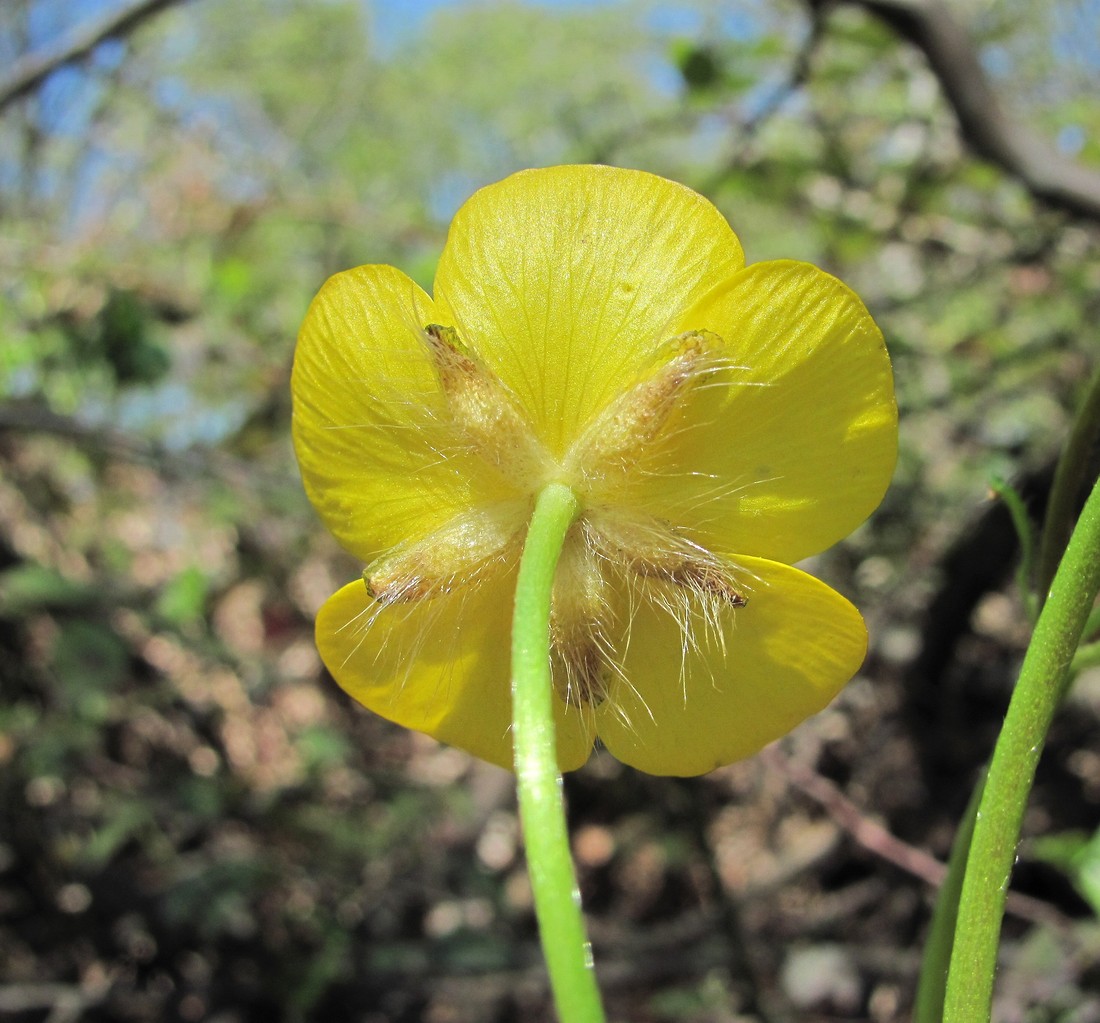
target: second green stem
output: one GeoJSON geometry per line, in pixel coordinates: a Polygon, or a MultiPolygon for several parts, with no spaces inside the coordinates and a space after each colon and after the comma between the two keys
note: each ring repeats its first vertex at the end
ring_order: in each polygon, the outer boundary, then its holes
{"type": "Polygon", "coordinates": [[[990,765],[976,820],[960,898],[943,1018],[951,1023],[986,1023],[990,1019],[997,952],[1006,895],[1027,800],[1051,720],[1061,698],[1066,677],[1100,586],[1100,481],[1094,487],[1066,549],[1034,631],[990,765]]]}

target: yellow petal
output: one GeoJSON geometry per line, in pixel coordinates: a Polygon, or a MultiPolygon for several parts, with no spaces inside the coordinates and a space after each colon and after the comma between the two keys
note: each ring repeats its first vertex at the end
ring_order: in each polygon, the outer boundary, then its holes
{"type": "Polygon", "coordinates": [[[660,346],[674,336],[683,313],[713,287],[743,266],[742,248],[721,214],[704,198],[682,185],[639,171],[597,166],[569,166],[521,172],[477,192],[455,216],[436,275],[435,296],[441,319],[456,328],[528,410],[536,433],[554,456],[560,456],[588,420],[634,380],[660,346]]]}
{"type": "MultiPolygon", "coordinates": [[[[362,580],[346,585],[325,603],[317,617],[315,638],[324,663],[341,687],[364,706],[393,722],[427,734],[505,768],[512,769],[510,661],[510,622],[515,572],[463,591],[429,600],[384,606],[371,599],[362,580]]],[[[580,712],[555,699],[559,763],[562,770],[578,769],[588,757],[594,739],[580,712]]]]}
{"type": "Polygon", "coordinates": [[[638,484],[638,498],[650,511],[694,531],[693,538],[716,551],[742,552],[791,563],[823,550],[853,530],[878,505],[890,481],[896,460],[897,418],[890,364],[880,331],[857,296],[835,278],[808,264],[777,260],[747,267],[701,302],[680,325],[685,329],[712,331],[726,340],[725,367],[688,397],[681,416],[638,484]]]}
{"type": "Polygon", "coordinates": [[[470,507],[501,498],[501,481],[456,440],[421,329],[436,317],[430,299],[407,276],[389,266],[363,266],[331,277],[311,304],[299,335],[292,378],[294,444],[307,493],[325,523],[341,544],[364,562],[402,542],[422,537],[470,507]]]}
{"type": "Polygon", "coordinates": [[[858,611],[840,595],[816,579],[791,567],[753,558],[741,558],[735,563],[748,581],[748,606],[725,612],[722,641],[700,626],[694,631],[696,645],[685,650],[678,623],[648,600],[640,601],[625,650],[623,668],[627,684],[619,680],[609,699],[595,711],[597,732],[612,754],[626,763],[652,774],[686,776],[700,774],[751,755],[827,705],[859,668],[866,651],[866,630],[858,611]]]}

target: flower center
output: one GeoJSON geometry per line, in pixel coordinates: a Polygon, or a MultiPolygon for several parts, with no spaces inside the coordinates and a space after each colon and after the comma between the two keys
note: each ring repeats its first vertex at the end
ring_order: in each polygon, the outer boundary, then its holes
{"type": "Polygon", "coordinates": [[[518,563],[524,530],[535,495],[550,482],[563,482],[575,491],[584,511],[568,533],[554,582],[551,620],[553,676],[560,697],[574,706],[597,705],[609,696],[616,676],[621,674],[611,636],[621,609],[616,606],[615,593],[641,591],[675,614],[690,641],[692,619],[698,616],[712,626],[723,612],[748,602],[731,566],[665,521],[630,506],[626,484],[639,471],[687,396],[718,368],[721,339],[705,330],[683,333],[663,346],[646,372],[595,416],[559,461],[548,455],[513,394],[452,328],[431,323],[422,334],[439,383],[444,409],[455,437],[501,476],[517,497],[462,513],[428,535],[400,546],[370,564],[364,574],[370,595],[384,604],[430,599],[507,571],[518,563]]]}

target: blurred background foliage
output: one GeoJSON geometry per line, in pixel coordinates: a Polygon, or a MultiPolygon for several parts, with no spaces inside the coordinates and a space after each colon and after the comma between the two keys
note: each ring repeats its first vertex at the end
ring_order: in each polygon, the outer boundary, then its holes
{"type": "MultiPolygon", "coordinates": [[[[703,190],[728,216],[752,261],[783,256],[816,262],[856,287],[883,327],[894,360],[902,422],[898,478],[875,518],[813,567],[863,608],[873,636],[866,669],[833,707],[761,758],[689,782],[645,777],[600,756],[567,781],[582,886],[613,1017],[641,1021],[906,1020],[937,867],[998,725],[1030,630],[1011,576],[1017,546],[1005,511],[987,492],[992,474],[1011,479],[1040,515],[1054,460],[1099,347],[1100,217],[1039,198],[1033,182],[975,156],[932,65],[872,4],[756,0],[392,3],[362,0],[162,0],[155,11],[54,70],[0,109],[0,1018],[18,1021],[536,1021],[550,1018],[508,776],[352,707],[325,675],[312,646],[311,618],[323,599],[360,570],[321,530],[301,492],[288,439],[288,380],[295,329],[326,275],[363,262],[395,263],[428,288],[451,214],[473,189],[521,167],[588,160],[647,168],[703,190]]],[[[1097,927],[1100,677],[1081,678],[1042,766],[1020,865],[997,1010],[999,1020],[1100,1020],[1100,931],[1097,927]]],[[[1094,0],[954,5],[1014,131],[1037,133],[1054,159],[1100,173],[1100,5],[1094,0]]],[[[120,7],[105,0],[6,0],[0,8],[0,70],[44,51],[120,7]]]]}

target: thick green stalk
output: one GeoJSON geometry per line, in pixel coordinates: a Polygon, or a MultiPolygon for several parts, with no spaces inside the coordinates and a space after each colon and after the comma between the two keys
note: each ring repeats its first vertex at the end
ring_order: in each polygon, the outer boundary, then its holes
{"type": "Polygon", "coordinates": [[[562,1023],[602,1023],[604,1016],[587,941],[570,849],[557,759],[550,659],[549,619],[554,575],[566,534],[579,512],[578,500],[568,487],[551,483],[538,495],[519,567],[513,617],[512,672],[515,766],[522,827],[540,935],[558,1015],[562,1023]]]}
{"type": "Polygon", "coordinates": [[[1086,622],[1100,587],[1100,485],[1097,481],[1074,530],[1039,617],[992,758],[976,820],[961,893],[944,1008],[944,1020],[953,1023],[989,1023],[994,977],[1004,903],[1026,805],[1040,754],[1086,622]]]}

